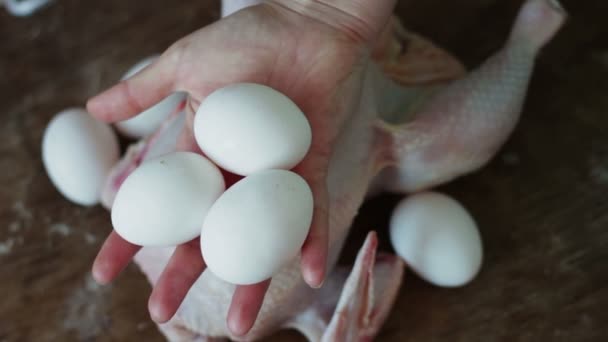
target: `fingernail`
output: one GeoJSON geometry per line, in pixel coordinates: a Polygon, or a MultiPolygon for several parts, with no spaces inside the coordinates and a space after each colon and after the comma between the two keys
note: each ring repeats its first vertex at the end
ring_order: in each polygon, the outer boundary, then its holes
{"type": "Polygon", "coordinates": [[[232,319],[228,320],[228,327],[231,333],[236,336],[242,336],[246,334],[247,332],[243,326],[237,319],[232,319]]]}
{"type": "Polygon", "coordinates": [[[306,283],[311,287],[315,289],[318,289],[322,287],[324,283],[325,279],[325,278],[321,272],[320,276],[319,274],[312,273],[310,272],[306,272],[304,276],[305,278],[306,283]]]}
{"type": "Polygon", "coordinates": [[[159,323],[164,323],[168,320],[164,317],[162,310],[163,311],[160,305],[155,301],[151,299],[149,302],[148,306],[148,310],[150,314],[151,319],[155,322],[161,324],[159,323]]]}
{"type": "Polygon", "coordinates": [[[160,319],[159,315],[154,305],[150,305],[149,308],[149,313],[151,318],[154,322],[159,323],[160,319]]]}
{"type": "Polygon", "coordinates": [[[312,285],[312,288],[316,289],[320,289],[324,284],[325,280],[324,278],[321,282],[316,285],[312,285]]]}
{"type": "Polygon", "coordinates": [[[103,269],[99,265],[95,264],[92,268],[91,273],[92,277],[95,281],[96,282],[101,285],[106,285],[110,282],[105,276],[103,269]]]}

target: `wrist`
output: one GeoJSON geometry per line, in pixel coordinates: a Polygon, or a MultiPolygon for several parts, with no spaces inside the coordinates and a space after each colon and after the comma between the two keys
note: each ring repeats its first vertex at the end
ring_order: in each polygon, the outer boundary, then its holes
{"type": "Polygon", "coordinates": [[[266,4],[277,5],[318,21],[322,22],[335,28],[357,41],[368,42],[374,41],[388,22],[395,6],[397,0],[265,0],[266,4]]]}

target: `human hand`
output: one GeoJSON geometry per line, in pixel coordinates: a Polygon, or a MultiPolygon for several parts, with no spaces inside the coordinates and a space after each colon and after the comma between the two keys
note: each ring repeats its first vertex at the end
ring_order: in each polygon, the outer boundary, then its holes
{"type": "MultiPolygon", "coordinates": [[[[301,266],[304,280],[313,287],[320,287],[325,276],[328,242],[328,205],[326,176],[334,142],[349,114],[357,108],[360,100],[358,94],[363,82],[363,70],[368,60],[370,46],[388,19],[395,1],[379,1],[375,2],[339,0],[333,1],[275,0],[235,13],[180,40],[172,46],[154,63],[133,77],[120,83],[90,100],[87,106],[90,112],[99,119],[110,122],[121,121],[136,115],[176,90],[189,93],[187,105],[188,124],[180,139],[180,149],[198,151],[192,135],[192,123],[195,112],[202,100],[215,89],[232,83],[250,82],[268,85],[290,97],[305,113],[311,125],[313,137],[311,148],[307,156],[294,170],[308,182],[313,192],[315,204],[313,219],[308,238],[302,248],[301,266]]],[[[174,315],[189,289],[205,269],[198,238],[188,243],[178,246],[154,288],[149,303],[149,309],[154,321],[165,322],[174,315]]],[[[228,326],[233,333],[238,335],[246,333],[254,323],[270,281],[236,288],[228,315],[228,326]]],[[[130,244],[113,231],[100,251],[93,267],[94,278],[103,283],[111,281],[130,261],[140,247],[130,244]]]]}

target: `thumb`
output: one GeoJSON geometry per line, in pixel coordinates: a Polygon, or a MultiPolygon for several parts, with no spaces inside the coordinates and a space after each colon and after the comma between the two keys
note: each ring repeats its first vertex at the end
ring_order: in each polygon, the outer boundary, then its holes
{"type": "Polygon", "coordinates": [[[168,51],[151,64],[128,79],[124,80],[98,95],[90,99],[87,103],[87,110],[95,117],[100,120],[107,122],[113,122],[125,120],[137,115],[153,105],[159,102],[172,93],[175,82],[175,73],[178,63],[178,59],[170,56],[171,50],[168,51]]]}

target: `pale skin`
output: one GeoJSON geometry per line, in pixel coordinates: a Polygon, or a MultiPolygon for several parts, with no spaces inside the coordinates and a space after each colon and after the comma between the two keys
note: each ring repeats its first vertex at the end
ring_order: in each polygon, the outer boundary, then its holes
{"type": "MultiPolygon", "coordinates": [[[[235,82],[252,82],[268,85],[289,96],[305,113],[312,127],[313,139],[310,151],[305,158],[295,169],[310,185],[314,195],[315,209],[310,233],[301,251],[301,267],[304,280],[312,287],[320,287],[325,279],[328,238],[328,214],[323,208],[327,208],[326,174],[334,142],[346,119],[344,107],[357,106],[357,97],[363,66],[368,59],[372,45],[388,21],[394,5],[395,0],[268,0],[233,14],[176,42],[154,63],[133,77],[120,83],[89,100],[86,107],[96,118],[109,122],[124,120],[136,115],[176,90],[189,93],[186,109],[190,124],[180,138],[180,149],[198,151],[190,129],[192,118],[202,100],[215,89],[235,82]]],[[[177,247],[172,257],[155,286],[149,300],[149,310],[153,319],[160,323],[168,321],[174,315],[189,289],[206,268],[197,239],[177,247]]],[[[236,287],[227,319],[228,328],[236,335],[244,335],[254,324],[270,280],[258,284],[236,287]]],[[[105,283],[112,281],[131,260],[141,247],[126,242],[113,231],[102,247],[93,266],[93,275],[98,282],[105,283]]]]}

